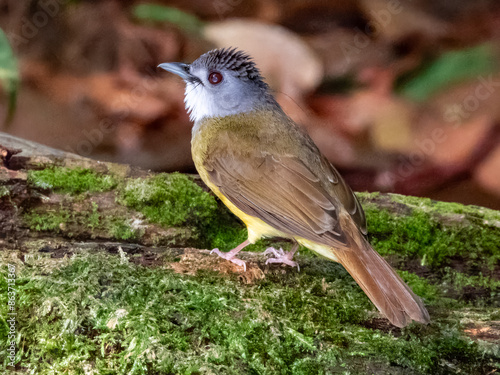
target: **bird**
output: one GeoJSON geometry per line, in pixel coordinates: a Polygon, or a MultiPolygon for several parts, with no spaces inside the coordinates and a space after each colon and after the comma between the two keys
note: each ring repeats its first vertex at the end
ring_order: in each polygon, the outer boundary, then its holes
{"type": "Polygon", "coordinates": [[[211,252],[246,269],[245,262],[237,257],[239,251],[260,239],[277,237],[290,239],[295,243],[289,252],[270,247],[264,253],[274,255],[268,262],[299,266],[292,258],[301,244],[323,257],[341,264],[353,278],[377,308],[395,326],[404,327],[413,320],[425,324],[429,323],[430,317],[422,301],[383,258],[372,247],[368,241],[365,214],[356,196],[335,168],[320,151],[307,132],[283,111],[254,61],[246,52],[232,47],[209,50],[190,64],[177,62],[163,63],[157,66],[180,77],[185,81],[184,103],[193,123],[191,145],[192,158],[202,180],[225,205],[247,226],[248,239],[227,253],[214,248],[211,252]]]}

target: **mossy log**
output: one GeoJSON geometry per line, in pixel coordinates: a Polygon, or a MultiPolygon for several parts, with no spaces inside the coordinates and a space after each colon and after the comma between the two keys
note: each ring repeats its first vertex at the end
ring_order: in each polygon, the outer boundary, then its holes
{"type": "MultiPolygon", "coordinates": [[[[126,165],[93,160],[8,135],[0,132],[0,197],[1,201],[0,246],[22,250],[33,249],[30,244],[36,242],[37,246],[44,241],[56,242],[109,243],[140,247],[163,246],[182,248],[200,246],[208,242],[199,231],[206,225],[207,214],[195,210],[203,208],[218,213],[226,209],[218,201],[216,209],[204,193],[209,191],[197,176],[181,177],[177,174],[159,174],[126,165]],[[174,212],[169,218],[147,208],[169,198],[179,204],[168,207],[174,212]],[[181,207],[185,191],[189,189],[191,210],[181,207]],[[155,190],[156,196],[146,194],[148,190],[155,190]],[[171,192],[156,191],[161,189],[171,192]]],[[[481,207],[432,201],[428,199],[391,194],[359,193],[358,196],[368,211],[383,210],[387,215],[401,219],[427,213],[428,226],[434,227],[438,226],[445,231],[451,228],[474,228],[479,231],[500,230],[500,213],[481,207]]],[[[224,217],[225,224],[241,228],[237,223],[224,217]]],[[[380,224],[373,222],[372,227],[380,224]]]]}
{"type": "MultiPolygon", "coordinates": [[[[433,322],[428,326],[413,325],[402,330],[391,326],[378,314],[341,266],[315,256],[306,249],[300,251],[301,272],[284,267],[266,265],[262,251],[271,240],[258,242],[241,256],[248,264],[246,272],[231,263],[209,255],[209,249],[217,247],[227,251],[246,238],[246,230],[203,185],[198,177],[179,174],[159,174],[123,165],[92,160],[0,133],[0,251],[2,262],[16,265],[19,270],[18,280],[25,278],[25,303],[45,306],[43,311],[32,306],[24,306],[42,321],[57,321],[43,328],[25,315],[25,327],[33,336],[48,335],[66,337],[57,322],[74,319],[72,334],[85,326],[84,339],[113,336],[119,343],[105,345],[102,340],[88,346],[82,360],[62,361],[71,354],[37,348],[51,358],[52,365],[73,374],[82,363],[101,371],[113,362],[126,373],[259,373],[406,373],[493,373],[500,368],[500,213],[484,208],[391,194],[358,193],[368,217],[369,238],[375,248],[395,266],[410,285],[428,304],[433,322]],[[125,293],[126,289],[144,286],[165,296],[164,282],[177,285],[178,295],[167,303],[179,310],[147,310],[152,314],[168,314],[169,329],[159,323],[142,327],[143,311],[134,311],[134,305],[148,305],[152,297],[108,299],[104,290],[113,285],[111,293],[125,293]],[[69,282],[68,278],[87,279],[87,295],[100,295],[99,302],[57,287],[69,282]],[[57,304],[52,293],[59,293],[61,305],[73,305],[77,313],[47,306],[57,304]],[[229,319],[225,328],[204,313],[213,308],[213,314],[229,319]],[[114,336],[115,326],[120,325],[125,336],[114,336]],[[175,344],[162,342],[170,335],[177,337],[175,344]],[[142,336],[141,329],[150,332],[148,339],[142,336]],[[163,345],[151,345],[152,336],[163,345]],[[95,310],[106,316],[98,321],[95,310]],[[179,351],[183,353],[183,360],[176,359],[179,351]],[[42,292],[48,282],[53,286],[42,292]]],[[[22,349],[16,367],[23,372],[31,369],[38,373],[49,373],[48,368],[37,362],[35,350],[22,349]]],[[[18,344],[37,347],[36,339],[23,336],[18,344]]],[[[289,246],[286,241],[278,239],[278,245],[289,246]]]]}

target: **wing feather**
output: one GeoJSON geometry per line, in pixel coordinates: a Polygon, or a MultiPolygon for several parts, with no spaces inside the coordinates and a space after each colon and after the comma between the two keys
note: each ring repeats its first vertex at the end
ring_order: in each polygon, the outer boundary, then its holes
{"type": "Polygon", "coordinates": [[[239,157],[237,153],[232,154],[212,152],[205,162],[205,166],[211,182],[219,188],[224,196],[243,212],[256,217],[279,230],[292,236],[298,236],[330,246],[346,245],[345,237],[339,227],[338,212],[341,204],[338,199],[329,192],[330,188],[303,163],[298,158],[290,156],[281,156],[261,155],[250,158],[239,157]]]}

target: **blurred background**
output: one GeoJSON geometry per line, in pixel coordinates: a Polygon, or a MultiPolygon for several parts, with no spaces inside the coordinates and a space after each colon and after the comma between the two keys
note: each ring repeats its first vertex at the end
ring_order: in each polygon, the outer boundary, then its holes
{"type": "Polygon", "coordinates": [[[393,192],[500,208],[500,4],[494,0],[467,1],[463,0],[213,0],[182,0],[149,2],[128,0],[0,0],[0,131],[92,158],[130,164],[158,171],[195,172],[190,154],[191,125],[183,104],[184,84],[178,77],[156,68],[159,63],[176,61],[191,62],[211,48],[232,46],[241,48],[252,55],[287,113],[306,128],[323,152],[338,168],[355,190],[393,192]]]}

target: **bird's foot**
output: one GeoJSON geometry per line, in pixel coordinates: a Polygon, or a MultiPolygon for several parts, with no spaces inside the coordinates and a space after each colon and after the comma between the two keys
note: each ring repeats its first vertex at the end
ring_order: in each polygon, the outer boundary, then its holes
{"type": "Polygon", "coordinates": [[[225,252],[221,252],[219,249],[215,248],[210,253],[210,254],[214,253],[218,255],[218,256],[222,258],[230,261],[242,267],[243,267],[244,272],[246,272],[246,262],[238,258],[236,258],[236,253],[233,253],[233,251],[225,252]]]}
{"type": "Polygon", "coordinates": [[[215,253],[220,257],[224,259],[228,260],[242,267],[243,267],[245,273],[246,271],[246,264],[243,260],[236,258],[236,254],[238,254],[242,249],[250,244],[249,240],[246,240],[236,247],[230,251],[225,253],[221,252],[220,250],[216,248],[211,251],[210,254],[215,253]]]}
{"type": "Polygon", "coordinates": [[[295,248],[288,252],[286,252],[281,248],[278,250],[272,247],[267,248],[263,254],[265,255],[272,254],[276,257],[267,259],[265,264],[272,263],[277,263],[286,264],[292,267],[297,267],[298,271],[300,271],[300,267],[298,263],[292,260],[293,257],[297,249],[295,248]]]}

